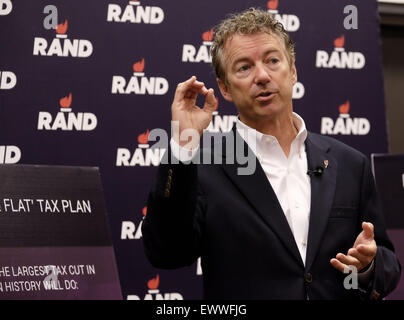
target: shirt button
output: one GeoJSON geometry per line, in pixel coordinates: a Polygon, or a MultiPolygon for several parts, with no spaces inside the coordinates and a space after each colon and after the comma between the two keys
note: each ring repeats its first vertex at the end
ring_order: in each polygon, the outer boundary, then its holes
{"type": "Polygon", "coordinates": [[[307,242],[303,240],[301,243],[304,247],[305,246],[307,245],[307,242]]]}

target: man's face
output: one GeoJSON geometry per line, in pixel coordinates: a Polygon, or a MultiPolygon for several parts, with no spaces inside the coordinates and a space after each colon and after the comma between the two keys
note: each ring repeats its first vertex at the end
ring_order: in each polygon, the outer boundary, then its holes
{"type": "Polygon", "coordinates": [[[296,67],[289,65],[286,51],[282,42],[277,36],[265,33],[259,33],[251,35],[242,35],[236,34],[226,42],[224,50],[224,62],[227,84],[218,79],[219,87],[224,98],[229,101],[233,102],[236,106],[240,115],[240,119],[248,125],[254,127],[259,123],[269,119],[274,119],[278,116],[292,111],[292,96],[293,86],[297,80],[296,67]]]}

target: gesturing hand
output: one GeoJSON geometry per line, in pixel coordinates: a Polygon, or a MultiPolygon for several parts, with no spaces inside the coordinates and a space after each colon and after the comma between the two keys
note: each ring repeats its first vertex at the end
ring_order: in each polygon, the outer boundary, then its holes
{"type": "Polygon", "coordinates": [[[197,81],[195,76],[192,76],[191,78],[182,83],[179,83],[176,90],[174,100],[172,106],[172,121],[178,121],[179,126],[178,129],[173,131],[174,138],[179,145],[183,146],[189,142],[187,141],[181,141],[179,138],[182,132],[187,129],[192,129],[197,131],[200,137],[203,133],[203,131],[210,123],[216,102],[213,89],[207,89],[203,82],[197,81]],[[203,108],[196,106],[196,100],[199,93],[205,96],[205,103],[203,108]]]}
{"type": "Polygon", "coordinates": [[[372,261],[376,255],[377,250],[377,246],[374,237],[374,227],[372,223],[367,222],[363,222],[362,225],[363,230],[358,236],[352,248],[349,249],[347,255],[341,253],[337,253],[336,258],[331,259],[330,262],[334,267],[344,273],[344,268],[348,268],[348,265],[352,265],[356,267],[358,271],[359,271],[368,266],[372,261]]]}

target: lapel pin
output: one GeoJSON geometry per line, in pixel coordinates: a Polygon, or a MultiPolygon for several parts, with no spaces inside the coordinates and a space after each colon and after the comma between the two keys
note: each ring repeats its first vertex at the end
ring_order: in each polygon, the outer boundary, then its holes
{"type": "Polygon", "coordinates": [[[328,160],[324,160],[324,167],[327,168],[329,164],[329,161],[328,160]]]}

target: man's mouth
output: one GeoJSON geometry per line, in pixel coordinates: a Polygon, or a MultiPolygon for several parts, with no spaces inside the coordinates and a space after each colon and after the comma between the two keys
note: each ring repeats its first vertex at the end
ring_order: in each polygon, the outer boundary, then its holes
{"type": "Polygon", "coordinates": [[[259,94],[259,96],[266,97],[267,97],[272,94],[270,93],[272,92],[266,92],[259,94]]]}
{"type": "Polygon", "coordinates": [[[256,98],[259,101],[266,101],[270,99],[274,96],[274,93],[273,92],[265,91],[266,92],[262,92],[257,95],[256,98]]]}

